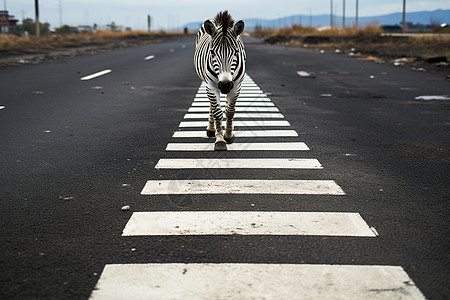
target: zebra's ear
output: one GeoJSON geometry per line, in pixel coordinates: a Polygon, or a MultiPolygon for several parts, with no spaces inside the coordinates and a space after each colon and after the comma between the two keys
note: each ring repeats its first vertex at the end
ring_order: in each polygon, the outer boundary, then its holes
{"type": "Polygon", "coordinates": [[[207,33],[212,36],[216,33],[217,30],[215,26],[210,20],[206,20],[204,23],[204,27],[207,33]]]}
{"type": "Polygon", "coordinates": [[[244,21],[241,20],[237,22],[234,26],[234,31],[237,37],[238,36],[244,31],[244,21]]]}

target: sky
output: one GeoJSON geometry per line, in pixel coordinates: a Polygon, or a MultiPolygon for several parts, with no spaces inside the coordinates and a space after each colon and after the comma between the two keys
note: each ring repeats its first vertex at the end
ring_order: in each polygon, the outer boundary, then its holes
{"type": "MultiPolygon", "coordinates": [[[[346,3],[346,16],[351,17],[355,15],[356,0],[228,0],[219,1],[211,0],[197,0],[193,1],[185,0],[83,0],[39,0],[40,22],[49,22],[52,28],[58,27],[62,24],[73,25],[91,25],[95,23],[102,27],[113,22],[118,25],[138,30],[147,30],[147,14],[152,16],[152,30],[168,29],[182,26],[190,22],[202,22],[206,19],[214,17],[219,11],[228,10],[235,20],[250,18],[275,19],[281,17],[300,14],[305,15],[330,14],[330,1],[333,1],[334,10],[336,15],[342,15],[343,7],[343,1],[346,3]]],[[[382,15],[402,11],[403,0],[359,0],[359,16],[362,17],[382,15]]],[[[0,7],[3,11],[6,4],[6,9],[19,20],[26,18],[34,18],[35,13],[34,0],[1,0],[0,7]]],[[[406,0],[406,12],[427,11],[439,9],[450,9],[450,0],[406,0]]]]}

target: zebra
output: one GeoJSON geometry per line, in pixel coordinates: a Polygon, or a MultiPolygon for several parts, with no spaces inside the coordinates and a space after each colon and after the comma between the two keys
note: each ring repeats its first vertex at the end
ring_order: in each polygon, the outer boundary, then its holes
{"type": "Polygon", "coordinates": [[[209,123],[206,130],[208,137],[216,137],[214,150],[219,151],[227,150],[226,143],[230,144],[234,141],[233,126],[233,119],[235,111],[235,104],[240,92],[245,73],[245,67],[246,55],[241,35],[244,29],[244,22],[241,20],[235,23],[227,11],[217,13],[215,19],[209,19],[205,20],[198,32],[196,38],[196,45],[194,57],[194,63],[196,71],[200,79],[206,83],[206,89],[210,104],[209,123]],[[225,133],[223,134],[222,123],[223,114],[220,103],[220,94],[226,94],[227,106],[225,111],[226,119],[225,133]]]}

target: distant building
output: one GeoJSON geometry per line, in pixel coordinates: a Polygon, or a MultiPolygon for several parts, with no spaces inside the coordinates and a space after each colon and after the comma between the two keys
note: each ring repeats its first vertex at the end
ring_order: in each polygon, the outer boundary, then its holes
{"type": "Polygon", "coordinates": [[[13,15],[9,15],[9,12],[4,10],[2,11],[0,11],[0,33],[8,33],[12,31],[12,27],[13,28],[17,25],[18,19],[14,18],[14,16],[13,15]]]}

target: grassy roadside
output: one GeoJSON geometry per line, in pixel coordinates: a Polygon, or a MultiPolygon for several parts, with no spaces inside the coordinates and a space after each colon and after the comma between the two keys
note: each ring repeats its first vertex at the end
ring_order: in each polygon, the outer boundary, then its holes
{"type": "Polygon", "coordinates": [[[427,72],[427,71],[444,75],[450,74],[450,35],[402,36],[383,36],[380,27],[374,24],[370,24],[363,28],[328,28],[323,30],[295,25],[290,28],[286,28],[271,30],[255,30],[252,35],[262,38],[266,43],[278,43],[300,47],[320,49],[321,51],[345,54],[363,60],[373,61],[377,63],[389,63],[398,66],[406,66],[418,71],[427,72]]]}
{"type": "Polygon", "coordinates": [[[78,48],[88,46],[99,46],[111,43],[122,43],[125,47],[128,44],[141,44],[153,42],[160,39],[174,37],[183,33],[180,32],[172,32],[168,33],[163,31],[157,32],[135,31],[116,32],[110,31],[99,31],[94,33],[74,35],[46,35],[39,38],[31,37],[0,34],[0,57],[9,55],[32,54],[40,53],[52,50],[57,50],[71,48],[78,48]]]}

